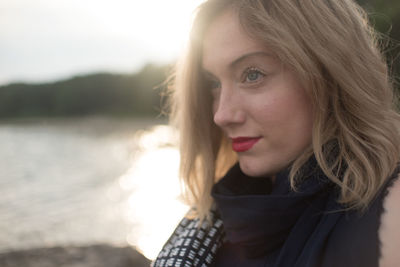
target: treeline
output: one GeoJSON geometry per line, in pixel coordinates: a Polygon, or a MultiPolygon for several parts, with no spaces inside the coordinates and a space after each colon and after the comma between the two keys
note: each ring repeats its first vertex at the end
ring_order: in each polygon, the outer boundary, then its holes
{"type": "MultiPolygon", "coordinates": [[[[147,65],[138,73],[129,75],[102,73],[76,77],[66,80],[53,83],[39,84],[25,84],[19,83],[0,87],[0,118],[55,117],[97,115],[128,116],[156,116],[160,114],[161,92],[163,88],[162,84],[167,76],[168,66],[147,65]]],[[[400,73],[400,60],[396,60],[400,53],[400,0],[357,0],[361,5],[365,7],[371,19],[372,23],[380,32],[389,37],[382,41],[383,48],[388,60],[393,76],[398,77],[400,73]]]]}
{"type": "Polygon", "coordinates": [[[142,70],[137,73],[128,75],[119,74],[101,73],[83,76],[78,76],[67,80],[59,81],[54,83],[38,84],[28,84],[18,83],[0,87],[0,118],[25,117],[56,117],[98,115],[119,116],[157,116],[160,112],[160,105],[161,101],[160,93],[164,86],[163,85],[168,70],[167,66],[146,65],[142,70]]]}
{"type": "MultiPolygon", "coordinates": [[[[400,61],[398,58],[400,55],[400,0],[358,0],[356,1],[367,10],[371,23],[379,32],[383,34],[382,39],[382,49],[386,56],[392,74],[397,81],[400,74],[400,61]]],[[[399,88],[398,82],[396,86],[398,90],[399,88]]]]}

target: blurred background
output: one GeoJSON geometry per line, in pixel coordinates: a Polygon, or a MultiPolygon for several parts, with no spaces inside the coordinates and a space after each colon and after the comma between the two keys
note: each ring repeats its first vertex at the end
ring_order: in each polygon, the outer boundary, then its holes
{"type": "MultiPolygon", "coordinates": [[[[161,114],[163,83],[182,49],[186,40],[193,10],[203,0],[84,0],[0,0],[0,252],[58,246],[108,244],[115,246],[132,246],[149,259],[153,259],[187,209],[179,200],[179,183],[177,177],[179,155],[176,148],[178,140],[176,131],[167,125],[167,118],[161,114]]],[[[394,78],[399,75],[400,0],[358,0],[367,10],[374,26],[385,36],[384,49],[394,78]]]]}

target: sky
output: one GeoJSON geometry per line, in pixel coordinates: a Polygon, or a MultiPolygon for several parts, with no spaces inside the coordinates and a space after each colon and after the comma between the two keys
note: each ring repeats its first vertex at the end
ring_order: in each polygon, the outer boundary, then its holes
{"type": "Polygon", "coordinates": [[[16,82],[32,82],[37,83],[69,78],[73,76],[101,71],[123,73],[131,73],[140,69],[144,64],[149,63],[163,64],[173,62],[178,56],[182,49],[187,38],[194,9],[200,4],[203,0],[0,0],[0,85],[16,82]]]}

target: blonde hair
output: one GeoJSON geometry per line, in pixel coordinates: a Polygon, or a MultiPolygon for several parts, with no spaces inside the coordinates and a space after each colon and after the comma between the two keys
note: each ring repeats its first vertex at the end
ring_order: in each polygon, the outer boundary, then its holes
{"type": "Polygon", "coordinates": [[[214,123],[211,105],[211,97],[207,92],[201,73],[202,40],[209,24],[225,10],[232,8],[236,10],[242,25],[250,37],[267,44],[283,63],[292,68],[309,94],[315,110],[312,145],[292,163],[290,175],[291,186],[295,189],[299,179],[302,167],[311,156],[315,156],[319,166],[326,176],[340,187],[339,202],[349,209],[364,210],[374,198],[381,187],[396,167],[400,152],[400,141],[398,128],[399,116],[395,110],[392,86],[385,61],[379,49],[377,35],[369,25],[367,17],[363,10],[351,0],[321,0],[317,1],[269,0],[209,0],[201,5],[197,12],[186,54],[178,64],[172,86],[173,92],[172,117],[180,129],[180,146],[181,158],[180,173],[186,188],[185,193],[190,205],[195,208],[196,215],[203,219],[207,217],[213,202],[210,194],[213,184],[232,166],[236,158],[223,134],[214,123]]]}

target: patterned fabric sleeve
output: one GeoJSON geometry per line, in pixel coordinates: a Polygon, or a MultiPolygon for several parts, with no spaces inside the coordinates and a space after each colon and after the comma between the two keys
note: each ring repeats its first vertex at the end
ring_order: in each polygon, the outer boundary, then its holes
{"type": "Polygon", "coordinates": [[[213,263],[217,250],[222,244],[224,237],[223,226],[222,221],[217,213],[213,209],[211,212],[211,225],[206,221],[202,222],[200,226],[200,219],[193,219],[183,218],[171,236],[162,249],[155,261],[150,265],[153,267],[208,267],[213,263]]]}

